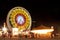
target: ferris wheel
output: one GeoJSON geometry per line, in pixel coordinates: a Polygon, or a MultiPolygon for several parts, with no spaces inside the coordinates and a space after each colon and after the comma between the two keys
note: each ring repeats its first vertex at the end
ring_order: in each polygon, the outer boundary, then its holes
{"type": "Polygon", "coordinates": [[[13,8],[9,11],[7,16],[7,20],[6,20],[8,28],[11,29],[13,27],[15,27],[19,29],[20,30],[32,29],[31,28],[31,24],[32,20],[30,14],[25,8],[21,7],[15,7],[13,8]]]}

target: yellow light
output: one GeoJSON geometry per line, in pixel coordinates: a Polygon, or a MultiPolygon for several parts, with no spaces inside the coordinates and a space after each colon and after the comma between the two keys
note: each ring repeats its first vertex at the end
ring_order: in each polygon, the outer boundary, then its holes
{"type": "Polygon", "coordinates": [[[34,33],[41,34],[46,34],[46,33],[54,31],[54,29],[43,29],[41,30],[33,30],[30,32],[34,33]]]}
{"type": "Polygon", "coordinates": [[[2,36],[2,31],[0,31],[0,36],[2,36]]]}

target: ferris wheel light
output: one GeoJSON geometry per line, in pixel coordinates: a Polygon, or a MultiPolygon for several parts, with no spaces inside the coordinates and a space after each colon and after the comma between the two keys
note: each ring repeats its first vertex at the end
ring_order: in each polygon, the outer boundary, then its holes
{"type": "Polygon", "coordinates": [[[7,16],[7,20],[5,21],[7,21],[7,25],[9,29],[9,31],[12,27],[16,27],[21,31],[22,30],[31,29],[31,20],[32,22],[30,14],[25,8],[21,7],[15,7],[13,8],[9,11],[9,12],[7,16]]]}

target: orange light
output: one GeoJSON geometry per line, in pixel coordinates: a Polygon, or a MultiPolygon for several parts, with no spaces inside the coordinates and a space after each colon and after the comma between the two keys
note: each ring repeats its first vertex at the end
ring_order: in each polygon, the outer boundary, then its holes
{"type": "Polygon", "coordinates": [[[55,30],[53,29],[43,29],[39,30],[33,30],[30,32],[40,34],[45,34],[49,32],[53,32],[55,30]]]}
{"type": "Polygon", "coordinates": [[[0,36],[2,36],[2,31],[0,31],[0,36]]]}

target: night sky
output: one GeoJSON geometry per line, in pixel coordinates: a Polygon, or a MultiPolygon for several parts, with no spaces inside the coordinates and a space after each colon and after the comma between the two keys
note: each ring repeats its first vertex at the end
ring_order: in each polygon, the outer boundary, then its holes
{"type": "Polygon", "coordinates": [[[8,1],[4,0],[1,1],[2,0],[0,0],[0,26],[1,24],[2,26],[3,22],[6,22],[6,18],[9,11],[11,9],[17,6],[19,6],[23,7],[28,10],[31,15],[32,19],[32,21],[36,21],[36,24],[39,25],[41,24],[51,26],[51,25],[59,27],[60,25],[60,9],[59,4],[48,4],[48,1],[47,0],[43,1],[37,1],[33,0],[35,1],[27,0],[29,1],[24,0],[20,1],[22,0],[19,1],[19,0],[14,1],[16,0],[13,1],[9,0],[11,1],[7,0],[8,1]]]}

